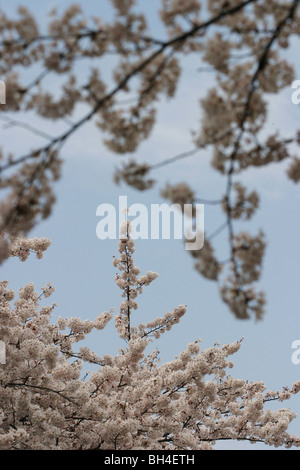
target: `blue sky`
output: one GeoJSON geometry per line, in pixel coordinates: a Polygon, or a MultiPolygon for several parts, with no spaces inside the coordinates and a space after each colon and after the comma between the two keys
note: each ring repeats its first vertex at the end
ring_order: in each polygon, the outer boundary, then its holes
{"type": "MultiPolygon", "coordinates": [[[[262,322],[237,321],[220,299],[217,285],[200,277],[193,268],[193,259],[186,253],[181,240],[137,240],[135,259],[142,271],[150,270],[159,272],[159,278],[148,287],[140,298],[140,308],[136,315],[136,323],[160,316],[180,304],[186,304],[189,310],[180,323],[160,339],[158,345],[163,360],[168,360],[185,348],[186,344],[200,337],[204,348],[213,345],[217,340],[224,344],[246,337],[240,352],[232,358],[236,365],[231,375],[251,380],[262,379],[270,389],[280,390],[282,386],[289,386],[300,378],[300,366],[292,365],[292,341],[300,339],[299,316],[299,261],[300,257],[299,188],[285,176],[286,163],[250,170],[241,175],[241,179],[249,188],[258,190],[261,195],[260,207],[254,219],[243,227],[254,233],[263,228],[268,243],[262,278],[258,286],[266,291],[267,299],[266,314],[262,322]]],[[[33,258],[22,264],[14,258],[0,268],[0,279],[9,279],[11,287],[17,289],[26,283],[33,281],[38,289],[50,280],[55,285],[56,291],[52,298],[58,305],[54,316],[78,316],[91,319],[103,311],[113,307],[117,310],[120,302],[120,291],[114,283],[115,269],[112,265],[112,257],[117,254],[117,242],[112,240],[100,241],[96,236],[96,207],[102,203],[118,204],[118,195],[127,195],[129,203],[145,203],[150,209],[150,203],[162,203],[159,190],[167,182],[188,181],[200,197],[217,199],[224,192],[226,181],[210,167],[210,152],[204,152],[153,173],[159,182],[152,190],[142,193],[128,187],[113,185],[112,178],[114,168],[125,158],[111,154],[103,144],[101,132],[91,123],[79,130],[63,148],[63,177],[55,186],[57,201],[51,217],[33,230],[31,236],[45,236],[52,239],[52,245],[41,262],[33,258]]],[[[199,128],[200,110],[198,100],[212,84],[212,75],[197,72],[201,62],[194,57],[185,61],[185,68],[175,100],[160,103],[157,124],[149,139],[141,145],[135,155],[140,161],[157,162],[192,148],[190,130],[199,128]]],[[[280,129],[282,135],[290,137],[297,128],[300,108],[291,103],[291,90],[287,89],[278,96],[270,95],[270,109],[268,130],[280,129]]],[[[3,130],[0,124],[1,146],[12,150],[18,155],[43,142],[22,129],[3,130]]],[[[98,354],[115,353],[121,344],[111,323],[103,332],[91,335],[89,344],[98,354]]],[[[61,8],[73,3],[66,0],[42,2],[27,0],[26,7],[34,10],[40,22],[45,23],[45,12],[58,4],[61,8]]],[[[205,222],[207,231],[211,232],[223,222],[222,214],[217,207],[205,206],[205,222]]],[[[111,13],[106,1],[96,3],[89,0],[84,2],[84,10],[91,14],[109,17],[111,13]]],[[[155,18],[158,1],[148,2],[143,0],[139,3],[147,10],[155,35],[161,36],[162,28],[155,18]]],[[[29,122],[55,136],[62,128],[60,123],[51,124],[32,115],[29,122]]],[[[283,406],[295,410],[299,415],[289,428],[292,433],[300,434],[300,399],[296,396],[283,406]]],[[[4,11],[12,13],[21,2],[12,0],[0,2],[4,11]]],[[[226,443],[217,448],[249,448],[246,444],[226,443]]],[[[294,43],[288,58],[296,63],[298,45],[294,43]]],[[[218,240],[218,251],[226,254],[226,238],[218,240]]],[[[300,78],[300,67],[296,64],[297,78],[300,78]]],[[[259,445],[250,449],[264,448],[259,445]]],[[[83,109],[77,109],[78,116],[83,109]]]]}

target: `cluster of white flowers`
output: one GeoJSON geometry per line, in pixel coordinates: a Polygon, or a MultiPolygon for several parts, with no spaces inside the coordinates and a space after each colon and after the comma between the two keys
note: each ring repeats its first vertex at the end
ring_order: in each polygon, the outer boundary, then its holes
{"type": "Polygon", "coordinates": [[[218,31],[212,38],[207,40],[207,42],[204,47],[205,47],[205,52],[203,56],[203,60],[210,64],[217,70],[225,70],[228,66],[228,62],[230,58],[231,50],[231,42],[226,40],[218,31]]]}
{"type": "Polygon", "coordinates": [[[296,183],[300,181],[300,159],[296,157],[294,157],[290,166],[287,173],[288,173],[289,178],[293,180],[296,183]]]}
{"type": "MultiPolygon", "coordinates": [[[[264,311],[265,298],[262,292],[256,294],[251,285],[260,278],[265,247],[262,233],[254,237],[244,231],[236,235],[232,232],[230,219],[249,219],[258,207],[259,199],[257,193],[253,191],[247,195],[246,188],[239,183],[235,183],[236,198],[233,204],[227,196],[220,202],[227,217],[227,222],[221,226],[221,231],[228,226],[231,245],[230,257],[226,262],[218,260],[210,236],[204,236],[204,245],[202,249],[190,251],[191,256],[196,260],[194,267],[204,278],[214,281],[220,281],[221,273],[225,271],[224,267],[228,264],[230,273],[222,282],[220,288],[222,298],[236,317],[240,319],[245,318],[250,318],[252,313],[258,319],[262,318],[264,311]]],[[[196,199],[194,191],[185,183],[174,185],[167,184],[161,194],[173,202],[181,205],[194,203],[196,199]]],[[[195,217],[196,210],[193,204],[192,216],[195,217]]]]}
{"type": "Polygon", "coordinates": [[[25,261],[29,256],[31,252],[35,253],[37,258],[40,259],[42,258],[45,251],[46,251],[52,242],[48,239],[43,237],[25,238],[16,237],[12,237],[11,242],[9,246],[9,255],[18,257],[21,261],[25,261]]]}
{"type": "MultiPolygon", "coordinates": [[[[218,440],[246,440],[252,443],[261,442],[271,446],[300,447],[300,438],[288,433],[288,426],[296,415],[288,409],[270,410],[266,405],[271,401],[284,401],[300,391],[300,381],[282,391],[268,391],[262,382],[252,382],[233,378],[227,371],[234,366],[229,357],[240,350],[241,341],[222,346],[218,345],[201,351],[199,339],[189,344],[186,349],[168,363],[160,364],[157,349],[146,354],[147,345],[177,324],[186,312],[186,307],[182,305],[151,322],[132,327],[131,317],[137,293],[156,278],[157,274],[150,271],[139,277],[140,270],[133,263],[134,242],[130,238],[130,226],[126,221],[122,228],[123,239],[119,245],[120,258],[114,260],[114,264],[121,271],[116,281],[127,304],[122,303],[116,326],[119,333],[126,341],[126,347],[115,356],[105,355],[100,357],[84,345],[76,353],[72,345],[81,341],[94,329],[103,329],[112,317],[112,311],[103,313],[93,321],[59,317],[57,324],[50,320],[54,305],[40,307],[41,297],[31,282],[19,290],[19,296],[15,300],[15,292],[8,288],[8,282],[0,282],[0,336],[5,343],[7,363],[0,368],[0,449],[69,450],[83,449],[116,450],[160,449],[171,450],[182,449],[205,450],[212,449],[218,440]],[[96,370],[81,377],[84,363],[98,365],[96,370]]],[[[52,293],[53,288],[48,285],[41,290],[52,293]]]]}
{"type": "Polygon", "coordinates": [[[223,198],[222,204],[223,208],[226,213],[230,212],[231,218],[236,219],[242,219],[249,220],[257,209],[259,205],[259,197],[256,191],[253,191],[247,195],[246,193],[246,189],[243,185],[239,183],[235,183],[234,188],[236,192],[236,199],[234,205],[229,206],[227,197],[223,198]]]}
{"type": "MultiPolygon", "coordinates": [[[[25,237],[37,222],[48,217],[50,215],[55,199],[51,183],[59,178],[61,161],[57,154],[57,150],[52,150],[47,153],[47,157],[43,163],[37,161],[27,162],[22,166],[16,174],[12,174],[6,179],[1,180],[1,187],[10,191],[6,199],[0,201],[0,212],[1,254],[0,262],[7,258],[8,254],[21,257],[24,261],[30,250],[35,251],[38,257],[41,257],[43,252],[50,244],[44,239],[36,240],[29,239],[26,243],[25,237]],[[12,250],[10,254],[8,250],[12,250]]],[[[40,155],[36,154],[34,159],[38,159],[40,155]]]]}
{"type": "Polygon", "coordinates": [[[201,2],[198,0],[162,0],[162,8],[160,11],[160,17],[167,27],[168,33],[170,37],[175,37],[173,36],[178,35],[184,31],[182,21],[182,19],[187,19],[193,23],[199,22],[199,13],[201,9],[201,2]]]}
{"type": "Polygon", "coordinates": [[[261,320],[265,312],[264,309],[266,301],[264,291],[256,292],[252,286],[248,287],[240,284],[239,279],[235,272],[234,268],[232,268],[232,274],[228,276],[224,283],[220,288],[221,296],[224,301],[228,306],[237,319],[243,320],[248,319],[252,316],[257,320],[261,320]]]}
{"type": "Polygon", "coordinates": [[[133,160],[131,160],[120,168],[115,171],[114,178],[115,183],[120,184],[121,181],[125,181],[129,186],[132,186],[141,191],[147,189],[151,188],[154,184],[155,180],[150,178],[146,179],[145,176],[148,172],[150,168],[148,164],[139,164],[133,160]]]}
{"type": "Polygon", "coordinates": [[[81,100],[81,92],[77,88],[76,80],[74,76],[70,76],[68,82],[62,86],[63,95],[62,98],[57,101],[55,101],[51,95],[47,92],[34,95],[27,105],[27,110],[33,109],[41,116],[45,118],[55,120],[69,116],[71,116],[77,103],[81,100]]]}
{"type": "Polygon", "coordinates": [[[161,196],[165,198],[170,200],[173,204],[179,204],[183,210],[185,204],[193,204],[195,199],[195,195],[194,191],[190,188],[188,184],[184,182],[173,185],[167,183],[165,187],[161,192],[161,196]]]}
{"type": "Polygon", "coordinates": [[[121,275],[116,274],[115,281],[118,286],[122,291],[122,296],[125,300],[121,302],[119,314],[115,317],[115,325],[121,338],[129,340],[136,336],[136,329],[132,327],[131,320],[132,310],[136,310],[138,306],[136,300],[137,296],[142,293],[143,286],[147,286],[157,278],[158,274],[154,272],[149,271],[144,275],[137,277],[140,273],[140,269],[134,265],[133,259],[134,247],[133,241],[130,237],[131,226],[128,220],[121,225],[120,232],[121,238],[119,244],[119,248],[120,258],[114,258],[113,265],[119,268],[121,275]]]}
{"type": "Polygon", "coordinates": [[[194,266],[197,271],[207,279],[212,280],[218,280],[220,272],[222,271],[222,264],[218,262],[215,256],[214,251],[212,245],[208,239],[206,239],[203,248],[200,250],[195,250],[191,251],[192,257],[196,259],[195,265],[194,266]]]}
{"type": "Polygon", "coordinates": [[[0,236],[0,263],[6,259],[10,256],[14,257],[18,257],[21,261],[25,261],[29,257],[31,253],[35,253],[37,258],[40,259],[42,258],[45,251],[47,250],[51,243],[49,239],[42,237],[38,238],[38,237],[31,238],[17,237],[7,235],[3,232],[0,236]]]}
{"type": "Polygon", "coordinates": [[[174,308],[173,312],[168,312],[162,317],[157,318],[153,321],[149,322],[145,325],[141,323],[138,328],[138,334],[142,337],[153,337],[157,339],[166,331],[171,329],[174,324],[179,323],[180,319],[186,312],[186,306],[181,305],[176,308],[174,308]]]}
{"type": "Polygon", "coordinates": [[[264,233],[260,232],[256,237],[251,237],[247,232],[241,232],[235,237],[233,249],[236,257],[241,264],[240,269],[241,282],[244,284],[250,284],[250,283],[258,280],[260,276],[260,272],[265,249],[264,233]]]}

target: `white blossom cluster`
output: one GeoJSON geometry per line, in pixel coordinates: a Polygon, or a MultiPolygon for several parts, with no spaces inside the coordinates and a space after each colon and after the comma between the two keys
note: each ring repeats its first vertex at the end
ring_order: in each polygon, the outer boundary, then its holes
{"type": "Polygon", "coordinates": [[[0,258],[2,261],[10,256],[14,257],[18,257],[21,261],[25,261],[29,257],[31,253],[35,253],[36,257],[40,260],[42,258],[44,253],[49,247],[51,243],[50,239],[39,237],[30,238],[7,236],[4,233],[0,235],[0,258]]]}
{"type": "MultiPolygon", "coordinates": [[[[257,320],[262,319],[266,301],[264,293],[255,291],[253,284],[260,279],[264,254],[266,246],[262,230],[257,236],[252,236],[247,232],[234,233],[232,229],[232,220],[247,220],[251,218],[258,206],[259,200],[256,191],[246,194],[246,188],[239,183],[235,183],[234,187],[236,194],[235,200],[230,202],[227,196],[220,202],[222,208],[227,218],[226,222],[220,227],[221,231],[227,227],[230,240],[230,257],[224,261],[218,259],[210,236],[204,235],[204,247],[200,250],[190,251],[191,256],[195,259],[194,268],[206,279],[219,282],[221,297],[228,306],[237,319],[246,319],[253,317],[257,320]]],[[[188,203],[193,204],[193,218],[195,214],[196,194],[186,183],[179,183],[175,185],[167,184],[162,196],[182,206],[188,203]]]]}
{"type": "Polygon", "coordinates": [[[8,287],[8,282],[0,282],[0,336],[5,343],[7,363],[0,368],[0,449],[69,450],[137,450],[142,449],[189,450],[211,450],[219,440],[236,440],[254,443],[260,442],[270,446],[300,447],[300,438],[288,433],[288,427],[296,414],[286,408],[271,410],[267,404],[272,401],[284,402],[300,391],[300,381],[282,391],[267,391],[263,382],[233,378],[228,371],[234,367],[230,357],[240,349],[241,341],[222,346],[216,345],[205,350],[200,350],[200,340],[193,341],[173,360],[160,364],[158,349],[148,352],[150,343],[178,323],[186,311],[186,306],[180,306],[145,325],[132,326],[133,311],[137,309],[136,296],[156,278],[158,274],[149,271],[143,276],[133,262],[134,243],[130,238],[130,226],[126,222],[122,228],[123,237],[119,245],[120,257],[113,261],[120,273],[116,278],[117,285],[121,288],[123,299],[116,321],[117,331],[127,344],[116,356],[106,355],[99,357],[84,344],[76,353],[74,346],[88,336],[92,330],[104,330],[113,312],[105,312],[92,321],[60,317],[55,324],[50,318],[56,304],[40,306],[42,297],[47,297],[55,290],[51,284],[44,286],[40,296],[31,282],[16,293],[8,287]],[[96,364],[96,371],[82,377],[84,363],[96,364]]]}

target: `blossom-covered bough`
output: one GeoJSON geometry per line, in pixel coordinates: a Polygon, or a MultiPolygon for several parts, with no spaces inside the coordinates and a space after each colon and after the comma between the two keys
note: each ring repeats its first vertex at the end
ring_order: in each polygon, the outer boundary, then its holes
{"type": "Polygon", "coordinates": [[[208,64],[216,79],[215,84],[201,100],[202,119],[200,129],[194,132],[192,150],[153,164],[134,160],[124,163],[115,174],[115,182],[123,181],[139,190],[150,188],[155,184],[155,170],[200,152],[206,154],[212,150],[212,167],[224,176],[225,186],[223,194],[214,201],[207,200],[190,188],[187,183],[165,186],[162,195],[177,204],[204,202],[220,206],[224,213],[224,221],[207,239],[203,250],[191,253],[195,258],[195,269],[207,279],[219,282],[221,296],[237,319],[261,319],[265,310],[264,292],[257,292],[255,283],[259,281],[265,245],[263,231],[254,236],[245,231],[236,234],[234,222],[251,219],[259,205],[259,195],[242,184],[239,174],[250,168],[290,161],[287,173],[289,178],[296,183],[300,178],[300,160],[294,153],[295,146],[300,142],[299,132],[286,136],[268,130],[268,94],[277,93],[291,84],[295,77],[293,65],[281,54],[289,49],[291,41],[299,38],[300,25],[299,0],[161,0],[160,17],[167,33],[162,39],[153,36],[137,0],[109,0],[116,14],[110,23],[96,17],[88,20],[78,5],[70,6],[61,16],[54,11],[49,21],[48,30],[42,33],[33,15],[24,7],[19,8],[19,18],[11,19],[2,11],[0,34],[0,76],[6,83],[7,94],[5,106],[1,106],[0,117],[10,126],[21,126],[47,140],[45,144],[18,157],[4,150],[0,154],[0,185],[4,195],[0,204],[1,261],[9,256],[10,237],[25,236],[40,219],[48,216],[55,200],[52,182],[59,178],[63,144],[83,125],[94,119],[105,135],[105,142],[109,149],[120,154],[134,153],[141,142],[149,137],[155,123],[159,99],[163,96],[174,99],[181,72],[181,59],[192,54],[208,64]],[[4,113],[31,111],[44,118],[61,122],[63,129],[56,137],[4,113]],[[228,254],[221,259],[216,256],[212,239],[227,230],[228,254]],[[99,65],[113,54],[117,60],[112,72],[114,83],[100,75],[99,65]],[[83,78],[77,74],[79,60],[91,65],[91,72],[83,78]],[[51,89],[53,76],[61,78],[61,97],[57,98],[51,89]],[[19,70],[34,70],[35,77],[26,82],[19,70]],[[72,117],[78,103],[87,108],[80,118],[72,117]]]}
{"type": "MultiPolygon", "coordinates": [[[[282,391],[268,392],[262,381],[251,382],[233,378],[228,372],[234,365],[229,358],[239,350],[242,341],[222,346],[218,345],[201,351],[199,339],[192,342],[171,361],[161,364],[158,350],[151,348],[152,343],[178,323],[187,310],[181,305],[148,323],[134,326],[134,312],[138,306],[135,298],[158,276],[154,271],[141,275],[133,260],[134,243],[130,236],[130,223],[124,222],[119,247],[119,257],[112,262],[120,270],[115,280],[122,292],[123,301],[115,318],[116,331],[125,344],[115,356],[105,354],[100,357],[85,345],[79,346],[92,330],[103,330],[113,316],[113,311],[102,313],[93,321],[59,317],[56,323],[50,319],[56,304],[40,306],[41,298],[50,296],[55,287],[47,284],[39,295],[31,282],[19,290],[18,297],[5,281],[0,283],[0,336],[6,345],[6,364],[0,366],[0,449],[125,450],[211,450],[218,441],[235,440],[262,443],[271,446],[300,447],[300,438],[288,433],[288,427],[296,414],[287,408],[275,410],[268,409],[268,403],[274,401],[283,402],[300,391],[300,381],[282,391]],[[94,372],[83,375],[82,368],[85,363],[93,364],[94,372]]],[[[36,240],[31,242],[32,250],[38,253],[46,249],[47,245],[44,239],[40,243],[36,240]]]]}

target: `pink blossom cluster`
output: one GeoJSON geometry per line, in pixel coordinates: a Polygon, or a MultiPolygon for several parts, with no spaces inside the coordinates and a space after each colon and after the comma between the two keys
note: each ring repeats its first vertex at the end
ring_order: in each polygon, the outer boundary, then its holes
{"type": "Polygon", "coordinates": [[[288,433],[288,426],[297,415],[287,408],[272,410],[267,406],[270,401],[284,402],[300,391],[300,381],[282,391],[267,391],[263,382],[233,378],[228,371],[234,367],[230,357],[240,349],[241,341],[201,350],[199,339],[192,342],[172,360],[161,364],[157,349],[149,350],[150,343],[172,328],[186,312],[186,307],[182,305],[146,324],[133,325],[133,312],[137,309],[136,296],[158,276],[150,270],[143,276],[133,262],[134,244],[130,236],[130,225],[126,222],[122,228],[124,237],[119,244],[120,257],[114,260],[114,266],[118,267],[120,274],[115,278],[124,299],[115,318],[117,332],[125,341],[125,346],[114,356],[105,354],[100,357],[85,344],[79,348],[75,346],[86,338],[94,330],[103,330],[112,318],[112,312],[104,312],[93,321],[60,317],[56,323],[50,318],[56,304],[40,306],[42,298],[50,295],[54,289],[51,284],[45,285],[40,296],[31,282],[16,293],[8,287],[8,282],[0,282],[0,336],[6,344],[7,364],[0,367],[0,449],[63,450],[120,449],[211,450],[218,441],[235,440],[262,443],[271,446],[300,447],[300,438],[288,433]],[[88,362],[96,367],[93,373],[82,374],[83,368],[88,362]]]}

